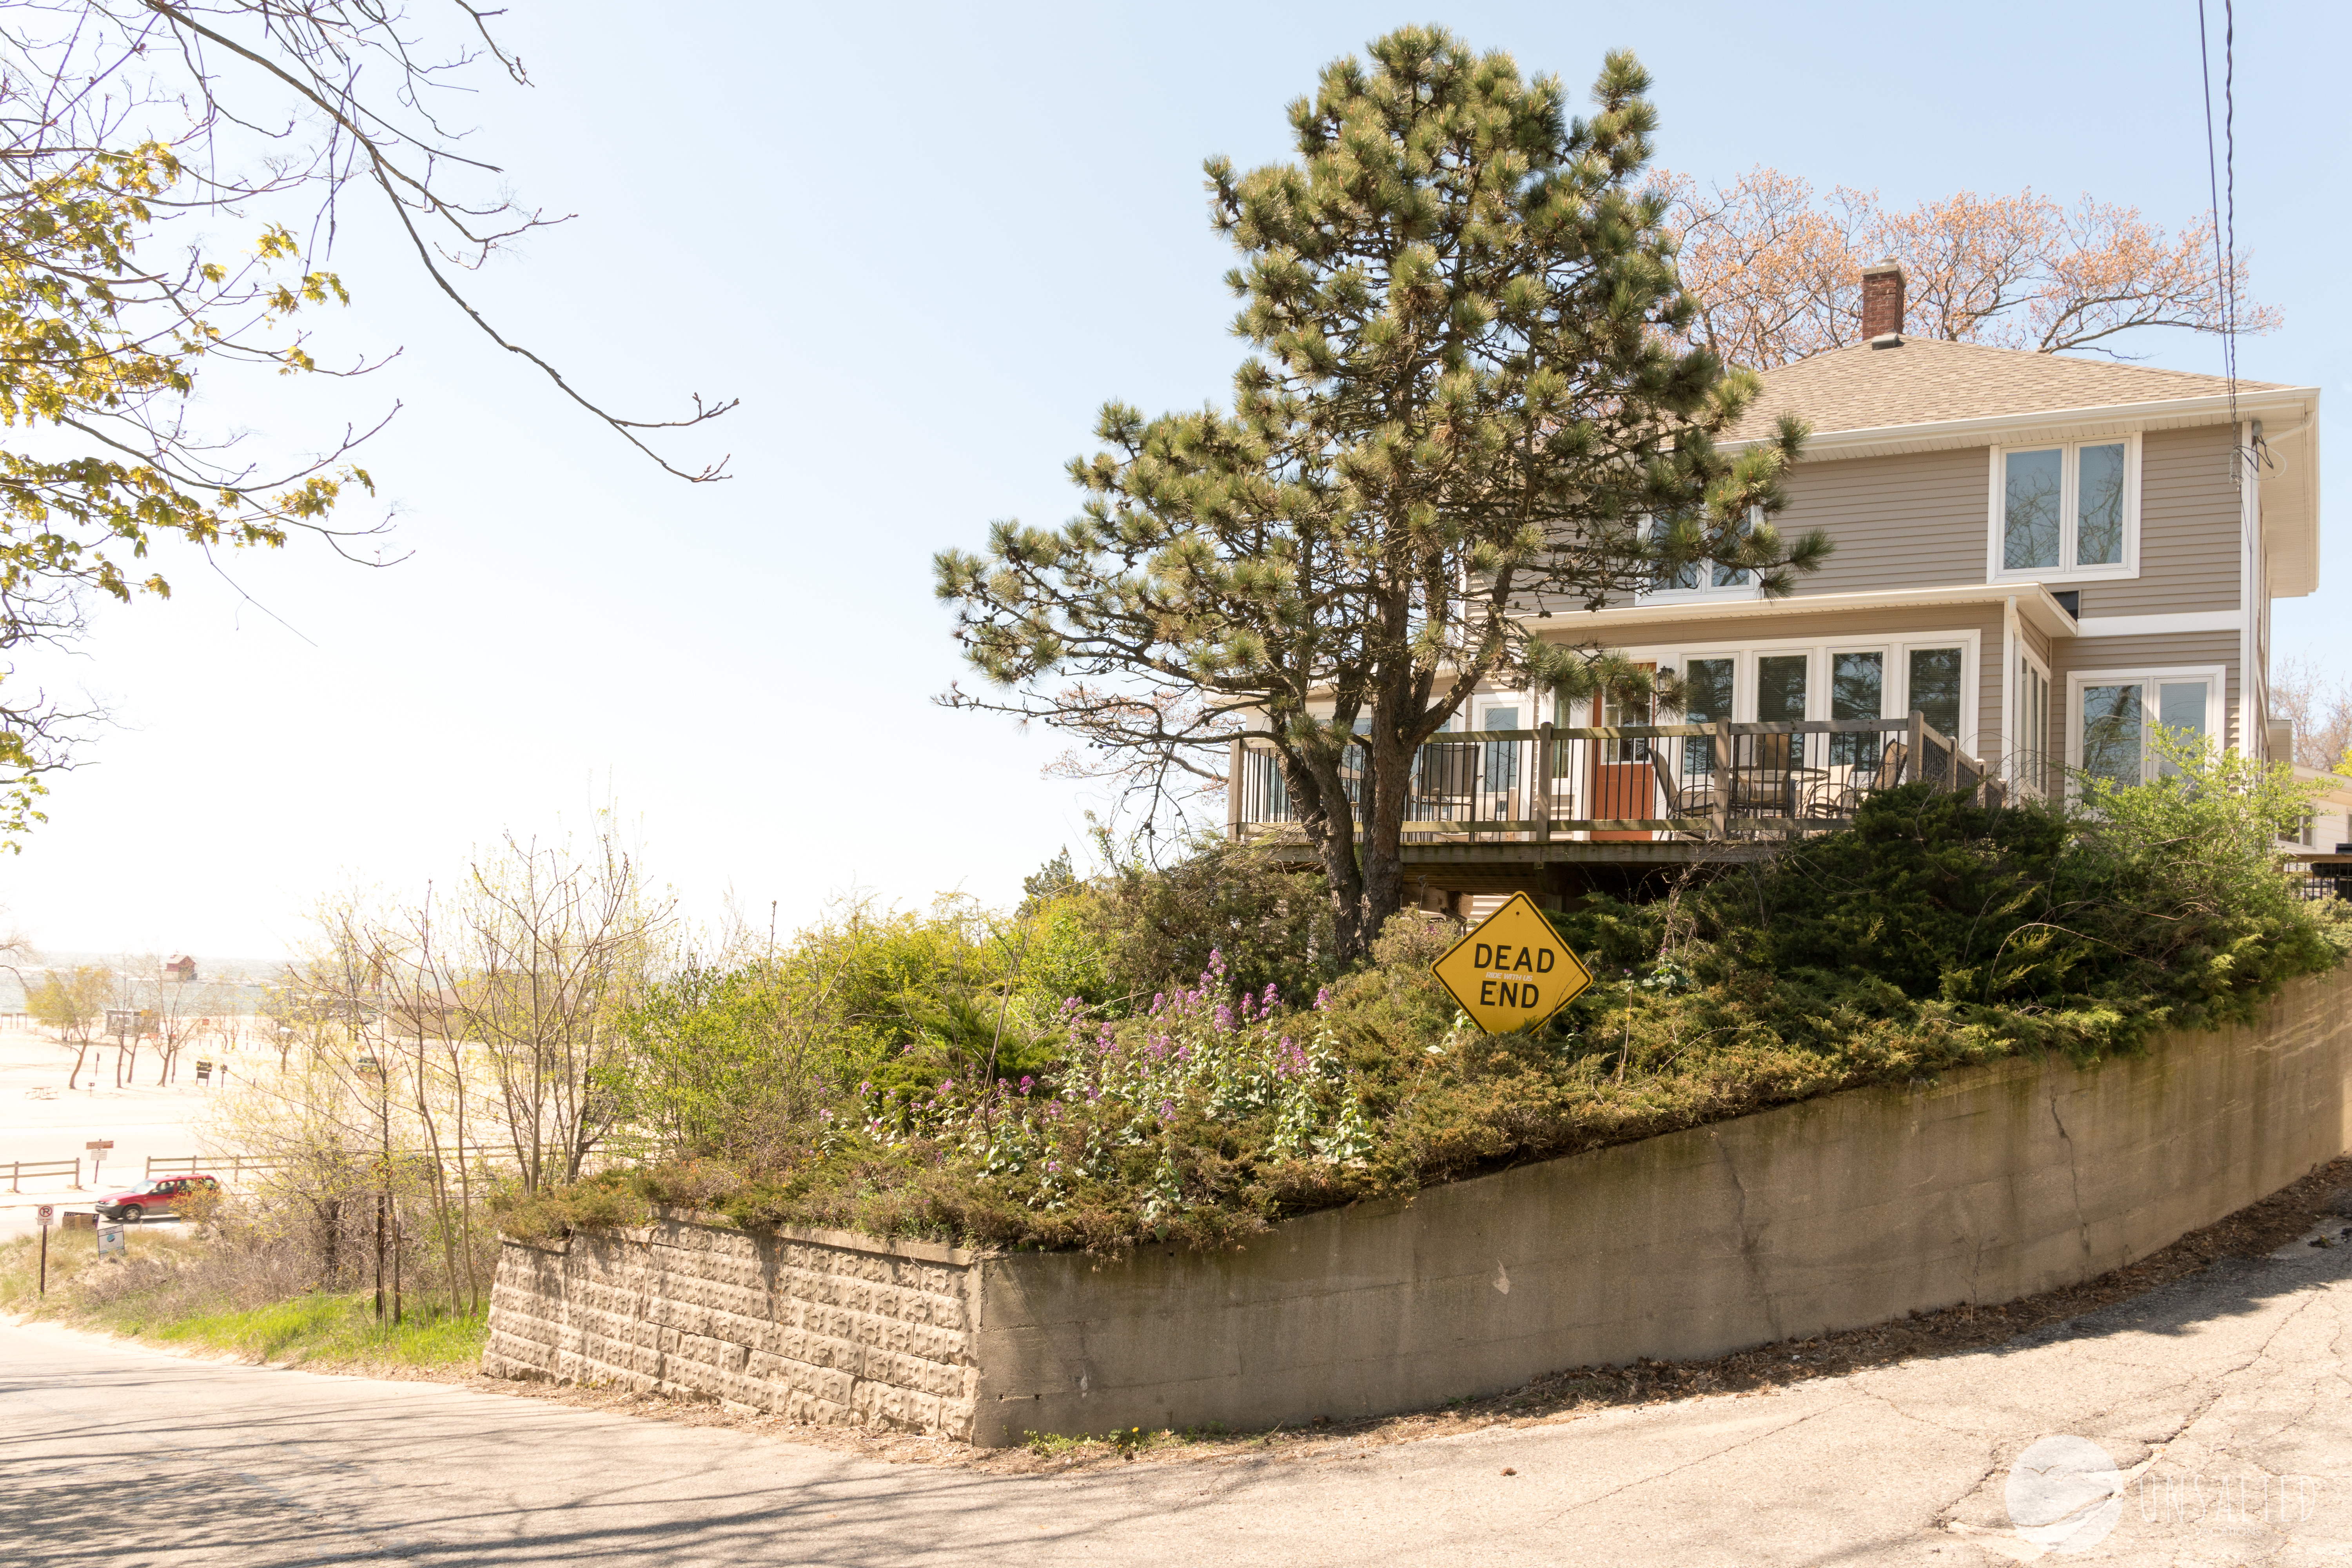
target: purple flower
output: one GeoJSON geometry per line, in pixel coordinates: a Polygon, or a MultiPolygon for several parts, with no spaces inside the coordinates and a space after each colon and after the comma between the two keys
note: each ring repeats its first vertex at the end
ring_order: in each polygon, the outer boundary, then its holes
{"type": "Polygon", "coordinates": [[[1150,1012],[1155,1015],[1160,1012],[1165,1004],[1165,994],[1161,993],[1155,993],[1150,1007],[1150,1012]]]}
{"type": "Polygon", "coordinates": [[[1330,997],[1329,988],[1325,986],[1318,988],[1314,1005],[1316,1010],[1320,1011],[1327,1009],[1330,997]]]}
{"type": "Polygon", "coordinates": [[[1024,1075],[1020,1081],[1020,1092],[1025,1095],[1031,1091],[1034,1083],[1034,1078],[1029,1075],[1024,1075]]]}
{"type": "Polygon", "coordinates": [[[1276,984],[1270,982],[1265,989],[1262,1003],[1264,1009],[1270,1012],[1278,1005],[1278,995],[1276,984]]]}
{"type": "Polygon", "coordinates": [[[953,1091],[954,1081],[950,1079],[943,1080],[940,1087],[940,1093],[944,1094],[953,1091]]]}
{"type": "Polygon", "coordinates": [[[1174,1119],[1176,1109],[1174,1101],[1163,1100],[1160,1107],[1160,1117],[1162,1121],[1169,1121],[1174,1119]]]}
{"type": "Polygon", "coordinates": [[[1233,1011],[1230,1006],[1220,1004],[1214,1013],[1214,1026],[1219,1033],[1227,1033],[1233,1029],[1234,1021],[1233,1011]]]}

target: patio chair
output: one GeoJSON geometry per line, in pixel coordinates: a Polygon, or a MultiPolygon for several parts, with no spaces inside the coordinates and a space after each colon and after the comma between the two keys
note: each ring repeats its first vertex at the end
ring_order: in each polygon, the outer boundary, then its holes
{"type": "Polygon", "coordinates": [[[1716,810],[1719,796],[1713,773],[1702,776],[1705,782],[1676,781],[1667,764],[1665,747],[1650,748],[1649,760],[1663,796],[1665,816],[1672,818],[1712,817],[1716,810]]]}

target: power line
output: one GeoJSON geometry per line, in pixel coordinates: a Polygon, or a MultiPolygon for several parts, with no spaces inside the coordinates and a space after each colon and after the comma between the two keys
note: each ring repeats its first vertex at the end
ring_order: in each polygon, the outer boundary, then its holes
{"type": "Polygon", "coordinates": [[[2200,64],[2209,160],[2209,211],[2213,218],[2217,271],[2222,308],[2221,332],[2233,444],[2238,440],[2234,252],[2234,28],[2233,0],[2223,0],[2225,19],[2224,104],[2221,157],[2217,163],[2210,84],[2210,46],[2204,0],[2199,0],[2200,64]],[[2227,198],[2223,198],[2225,173],[2227,198]]]}

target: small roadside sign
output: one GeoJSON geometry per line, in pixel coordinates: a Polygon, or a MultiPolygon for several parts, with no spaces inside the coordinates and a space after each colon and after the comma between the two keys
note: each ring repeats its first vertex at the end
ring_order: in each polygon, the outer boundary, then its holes
{"type": "Polygon", "coordinates": [[[1433,973],[1483,1031],[1495,1035],[1530,1028],[1548,1019],[1592,983],[1590,972],[1528,896],[1519,892],[1433,963],[1433,973]]]}
{"type": "Polygon", "coordinates": [[[94,1140],[86,1142],[85,1147],[89,1152],[100,1152],[112,1149],[115,1145],[112,1140],[94,1140]]]}
{"type": "Polygon", "coordinates": [[[55,1217],[55,1209],[53,1205],[44,1205],[37,1207],[37,1223],[40,1228],[45,1230],[52,1226],[55,1217]]]}
{"type": "Polygon", "coordinates": [[[125,1254],[127,1247],[124,1226],[119,1224],[102,1225],[97,1229],[97,1242],[98,1257],[102,1258],[125,1254]]]}

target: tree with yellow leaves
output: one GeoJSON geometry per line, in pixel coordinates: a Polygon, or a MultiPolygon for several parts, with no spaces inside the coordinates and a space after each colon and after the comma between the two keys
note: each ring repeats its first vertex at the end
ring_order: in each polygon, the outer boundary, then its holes
{"type": "MultiPolygon", "coordinates": [[[[491,37],[488,13],[457,0],[462,40],[436,41],[401,10],[367,0],[63,0],[0,13],[0,680],[14,674],[16,650],[78,641],[88,598],[169,595],[170,582],[150,553],[175,539],[208,557],[218,549],[277,548],[304,531],[340,549],[357,532],[338,521],[340,504],[373,485],[352,455],[367,432],[345,431],[321,454],[271,472],[239,452],[236,436],[205,426],[195,396],[201,372],[209,405],[234,401],[236,365],[286,375],[356,375],[373,364],[321,365],[293,322],[350,295],[325,258],[347,193],[382,196],[428,276],[492,341],[544,370],[560,391],[670,471],[692,481],[719,477],[718,468],[677,469],[646,447],[644,431],[701,422],[726,403],[667,423],[625,420],[587,399],[538,355],[500,335],[455,282],[515,237],[552,222],[486,186],[502,172],[468,153],[435,110],[485,65],[522,84],[523,67],[491,37]]],[[[44,773],[69,764],[88,718],[47,694],[0,689],[0,847],[12,848],[35,822],[44,773]]]]}

